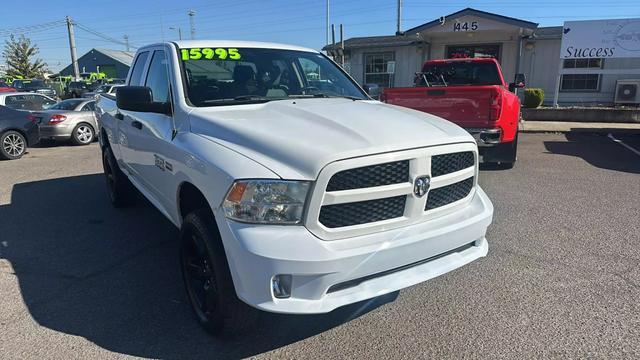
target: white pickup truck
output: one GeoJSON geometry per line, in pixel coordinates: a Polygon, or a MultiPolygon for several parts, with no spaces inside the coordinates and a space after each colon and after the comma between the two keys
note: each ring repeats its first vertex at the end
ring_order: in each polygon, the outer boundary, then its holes
{"type": "Polygon", "coordinates": [[[454,270],[487,254],[486,230],[492,221],[493,205],[478,184],[478,150],[473,138],[464,129],[435,116],[374,101],[342,69],[320,52],[300,47],[266,43],[204,40],[160,43],[139,48],[126,83],[115,95],[101,95],[97,103],[104,168],[111,202],[117,207],[130,204],[136,188],[181,231],[181,264],[188,297],[201,324],[215,334],[224,328],[236,331],[252,323],[247,320],[255,308],[269,312],[302,314],[325,313],[338,307],[402,289],[454,270]]]}

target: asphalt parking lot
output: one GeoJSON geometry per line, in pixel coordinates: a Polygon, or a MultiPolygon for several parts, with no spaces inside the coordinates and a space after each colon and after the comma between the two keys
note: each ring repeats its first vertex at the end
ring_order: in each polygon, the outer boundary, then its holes
{"type": "MultiPolygon", "coordinates": [[[[488,234],[489,256],[441,277],[388,296],[342,308],[323,316],[266,316],[250,335],[214,339],[199,328],[189,308],[179,272],[177,230],[157,211],[141,199],[135,208],[115,210],[107,202],[97,143],[87,147],[59,146],[36,148],[19,161],[0,162],[0,355],[4,359],[45,358],[119,358],[123,357],[220,359],[251,356],[308,358],[640,358],[640,156],[605,135],[578,134],[520,134],[519,162],[513,170],[482,169],[479,181],[494,202],[496,216],[488,234]]],[[[640,150],[640,135],[613,135],[627,144],[640,150]]]]}

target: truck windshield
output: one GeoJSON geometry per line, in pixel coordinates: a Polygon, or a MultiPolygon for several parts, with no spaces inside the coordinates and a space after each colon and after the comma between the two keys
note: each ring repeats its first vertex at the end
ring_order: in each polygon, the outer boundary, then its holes
{"type": "Polygon", "coordinates": [[[333,63],[321,54],[299,51],[276,49],[252,48],[200,48],[196,49],[179,49],[179,57],[182,61],[188,99],[195,106],[201,107],[208,106],[255,103],[296,98],[346,97],[355,100],[368,99],[367,95],[361,90],[333,63]]]}
{"type": "Polygon", "coordinates": [[[452,86],[485,85],[502,85],[502,81],[495,63],[491,62],[475,62],[471,61],[459,62],[452,62],[432,64],[425,65],[422,72],[417,74],[416,79],[416,86],[452,86]]]}

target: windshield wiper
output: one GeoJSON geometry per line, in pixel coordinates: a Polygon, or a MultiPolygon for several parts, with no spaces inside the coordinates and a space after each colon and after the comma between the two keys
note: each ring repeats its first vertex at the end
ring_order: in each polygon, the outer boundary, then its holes
{"type": "Polygon", "coordinates": [[[208,104],[214,103],[219,104],[225,104],[237,102],[242,103],[258,103],[267,102],[273,100],[273,99],[262,96],[256,95],[240,95],[242,96],[237,96],[233,98],[203,100],[202,102],[208,104]]]}
{"type": "Polygon", "coordinates": [[[356,96],[342,95],[332,95],[325,93],[316,93],[314,94],[292,95],[287,96],[290,98],[345,98],[350,99],[355,101],[358,100],[363,100],[363,98],[355,97],[356,96]]]}

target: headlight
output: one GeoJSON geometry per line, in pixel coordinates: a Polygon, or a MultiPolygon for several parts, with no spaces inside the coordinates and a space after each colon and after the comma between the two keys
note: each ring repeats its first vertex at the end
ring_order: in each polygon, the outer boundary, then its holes
{"type": "Polygon", "coordinates": [[[223,208],[226,216],[231,219],[243,222],[266,224],[297,224],[301,222],[308,191],[310,186],[310,182],[298,181],[260,180],[239,180],[234,183],[228,193],[223,204],[223,208]]]}

